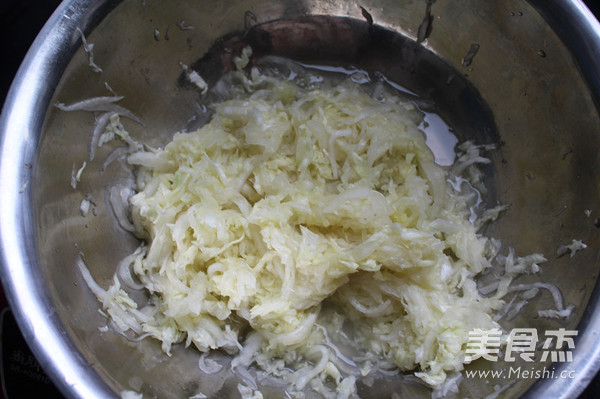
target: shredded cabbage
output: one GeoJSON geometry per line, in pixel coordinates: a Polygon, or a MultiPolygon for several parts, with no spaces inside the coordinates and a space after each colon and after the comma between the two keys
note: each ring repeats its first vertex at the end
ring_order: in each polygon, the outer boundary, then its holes
{"type": "MultiPolygon", "coordinates": [[[[476,188],[482,183],[474,165],[488,162],[471,143],[463,144],[455,165],[447,171],[436,164],[419,127],[423,117],[413,104],[390,93],[379,93],[376,100],[351,80],[340,83],[299,86],[287,80],[247,68],[251,51],[245,48],[231,77],[237,84],[234,97],[213,105],[213,120],[195,132],[176,134],[164,149],[148,151],[131,139],[116,118],[109,118],[109,129],[131,145],[127,161],[137,168],[136,192],[129,199],[129,220],[119,222],[147,242],[119,265],[121,277],[136,288],[145,287],[151,302],[141,310],[116,280],[106,292],[94,282],[81,259],[77,260],[84,277],[120,331],[132,330],[158,339],[167,354],[173,344],[184,341],[203,352],[220,349],[234,355],[230,368],[244,381],[237,387],[244,397],[262,398],[249,368],[254,364],[289,383],[288,395],[309,387],[336,397],[356,397],[356,378],[414,370],[416,376],[440,392],[455,391],[464,362],[464,353],[470,330],[500,328],[492,315],[503,307],[512,277],[522,273],[535,273],[545,258],[536,254],[516,259],[512,251],[500,260],[508,272],[482,295],[474,278],[489,268],[499,249],[496,242],[480,235],[473,216],[476,188]],[[340,351],[341,342],[357,349],[356,354],[340,351]]],[[[217,372],[221,365],[201,357],[200,368],[217,372]]],[[[507,207],[498,207],[483,216],[491,221],[507,207]]],[[[114,201],[125,199],[125,190],[115,190],[114,201]]],[[[556,318],[567,312],[560,301],[559,314],[546,314],[556,318]]]]}
{"type": "Polygon", "coordinates": [[[123,390],[125,391],[121,391],[120,395],[121,399],[142,399],[143,397],[143,395],[137,392],[129,390],[123,390]]]}
{"type": "Polygon", "coordinates": [[[92,43],[88,43],[82,31],[78,26],[77,29],[76,29],[80,36],[84,50],[87,53],[88,57],[88,63],[90,67],[94,72],[99,73],[103,72],[102,68],[99,67],[94,61],[94,56],[93,52],[94,44],[92,43]]]}
{"type": "Polygon", "coordinates": [[[571,243],[572,244],[565,245],[561,245],[557,250],[557,256],[560,257],[568,253],[570,253],[570,257],[572,258],[576,253],[577,252],[586,248],[587,248],[587,245],[580,240],[573,239],[571,243]]]}

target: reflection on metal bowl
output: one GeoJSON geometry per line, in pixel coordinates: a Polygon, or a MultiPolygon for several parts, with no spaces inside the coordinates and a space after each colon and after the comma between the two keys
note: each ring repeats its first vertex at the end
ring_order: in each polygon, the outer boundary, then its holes
{"type": "MultiPolygon", "coordinates": [[[[94,278],[106,287],[117,263],[137,246],[137,240],[117,225],[105,197],[106,186],[129,182],[129,171],[114,164],[100,174],[109,150],[101,148],[74,189],[70,183],[74,165],[79,169],[87,159],[88,136],[95,119],[88,113],[63,113],[52,104],[109,95],[111,89],[124,97],[120,104],[136,113],[145,126],[131,124],[131,133],[154,146],[164,145],[174,132],[199,124],[198,91],[183,80],[180,61],[200,73],[209,84],[219,78],[228,64],[226,50],[249,43],[258,54],[286,56],[306,63],[354,67],[381,74],[434,104],[436,111],[460,139],[499,145],[485,169],[488,203],[510,204],[510,210],[485,232],[513,246],[518,253],[543,252],[549,260],[543,267],[542,280],[560,287],[567,303],[577,305],[570,318],[557,320],[537,317],[536,309],[551,307],[552,297],[541,295],[504,327],[528,327],[541,331],[563,329],[578,330],[572,362],[555,362],[555,374],[574,369],[573,378],[513,378],[509,381],[464,379],[459,397],[484,397],[502,386],[505,397],[572,397],[581,392],[600,366],[596,283],[598,250],[600,121],[597,106],[600,95],[600,26],[578,1],[522,1],[488,2],[464,0],[450,2],[400,1],[333,2],[329,1],[97,1],[71,0],[62,4],[32,47],[7,98],[1,121],[2,138],[0,218],[3,255],[2,272],[5,289],[24,335],[58,387],[69,398],[115,397],[122,390],[137,390],[149,397],[189,397],[200,391],[217,398],[237,394],[235,375],[219,380],[198,370],[198,353],[178,346],[171,357],[164,356],[157,343],[146,339],[136,344],[101,328],[106,322],[97,302],[76,270],[75,257],[84,252],[94,278]],[[556,256],[558,247],[579,238],[589,247],[573,256],[556,256]],[[82,217],[79,206],[86,195],[94,199],[94,212],[82,217]]],[[[389,397],[392,392],[413,397],[429,397],[428,389],[398,380],[358,388],[361,397],[389,397]]],[[[535,362],[531,371],[550,367],[550,363],[535,362]]],[[[484,369],[490,364],[474,363],[470,369],[484,369]]],[[[522,282],[538,281],[541,276],[527,276],[522,282]]],[[[491,368],[507,367],[501,361],[491,368]]]]}

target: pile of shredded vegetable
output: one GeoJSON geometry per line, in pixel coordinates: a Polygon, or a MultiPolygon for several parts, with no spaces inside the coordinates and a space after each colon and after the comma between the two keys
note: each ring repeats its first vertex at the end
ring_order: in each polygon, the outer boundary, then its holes
{"type": "Polygon", "coordinates": [[[419,127],[423,116],[412,104],[388,92],[376,99],[352,81],[301,87],[281,77],[264,75],[254,68],[245,72],[249,54],[246,50],[232,76],[239,89],[233,98],[213,105],[213,119],[197,131],[177,134],[164,149],[135,151],[127,159],[137,170],[136,193],[130,199],[130,216],[135,232],[145,243],[120,265],[133,272],[125,281],[150,295],[149,303],[140,308],[121,286],[119,278],[107,291],[97,286],[81,261],[83,275],[119,331],[131,331],[158,339],[167,354],[175,343],[185,342],[203,352],[222,350],[234,356],[230,366],[244,380],[239,391],[246,397],[261,397],[253,367],[283,379],[290,394],[309,388],[333,397],[355,397],[357,379],[398,371],[409,371],[432,387],[440,387],[450,375],[464,368],[465,349],[470,330],[500,328],[493,316],[501,307],[514,273],[535,272],[544,258],[540,255],[523,258],[502,258],[511,265],[485,296],[478,291],[475,278],[489,268],[498,251],[497,243],[479,234],[472,210],[474,191],[464,171],[483,161],[476,146],[466,144],[452,169],[438,167],[419,127]]]}

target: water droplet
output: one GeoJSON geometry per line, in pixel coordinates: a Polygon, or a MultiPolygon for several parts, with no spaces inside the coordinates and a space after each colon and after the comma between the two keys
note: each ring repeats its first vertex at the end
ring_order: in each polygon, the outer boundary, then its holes
{"type": "Polygon", "coordinates": [[[419,127],[425,134],[426,138],[426,143],[434,155],[435,162],[441,166],[449,166],[453,164],[455,157],[455,153],[454,149],[458,141],[457,137],[453,134],[453,130],[448,125],[437,113],[429,112],[424,112],[425,116],[423,121],[419,127]]]}

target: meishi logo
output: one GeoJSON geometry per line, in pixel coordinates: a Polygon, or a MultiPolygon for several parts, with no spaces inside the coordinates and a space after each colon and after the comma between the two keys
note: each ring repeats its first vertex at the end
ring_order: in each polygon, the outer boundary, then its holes
{"type": "Polygon", "coordinates": [[[487,330],[477,329],[470,331],[466,351],[465,362],[469,363],[480,358],[495,362],[503,354],[504,362],[514,362],[519,358],[527,362],[534,362],[537,353],[541,351],[540,361],[573,362],[574,337],[578,335],[578,331],[561,328],[557,330],[546,330],[543,337],[539,336],[537,330],[533,328],[513,328],[507,336],[499,329],[491,329],[487,330]],[[500,351],[504,345],[504,354],[500,351]],[[541,348],[538,347],[541,342],[541,348]]]}

